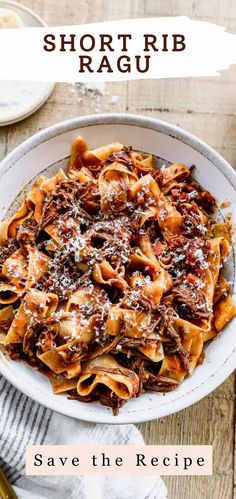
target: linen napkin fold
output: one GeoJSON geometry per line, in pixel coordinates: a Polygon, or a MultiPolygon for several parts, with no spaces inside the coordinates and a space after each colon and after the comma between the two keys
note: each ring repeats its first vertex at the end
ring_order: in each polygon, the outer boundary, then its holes
{"type": "Polygon", "coordinates": [[[25,455],[26,445],[73,445],[123,444],[128,445],[144,443],[142,436],[134,425],[104,425],[83,422],[60,414],[48,409],[32,400],[14,388],[4,377],[0,376],[0,465],[11,483],[19,499],[102,499],[107,496],[111,499],[159,499],[167,499],[167,489],[159,476],[102,476],[25,476],[25,455]]]}

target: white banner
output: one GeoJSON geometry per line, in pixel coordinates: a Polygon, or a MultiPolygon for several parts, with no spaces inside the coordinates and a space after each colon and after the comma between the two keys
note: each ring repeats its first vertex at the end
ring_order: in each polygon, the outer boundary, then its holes
{"type": "Polygon", "coordinates": [[[45,81],[60,82],[112,81],[138,79],[209,76],[217,75],[219,71],[228,69],[231,64],[236,63],[236,36],[225,32],[225,28],[205,22],[192,20],[186,17],[135,19],[74,26],[68,26],[37,28],[4,29],[0,30],[0,79],[11,80],[45,81]]]}

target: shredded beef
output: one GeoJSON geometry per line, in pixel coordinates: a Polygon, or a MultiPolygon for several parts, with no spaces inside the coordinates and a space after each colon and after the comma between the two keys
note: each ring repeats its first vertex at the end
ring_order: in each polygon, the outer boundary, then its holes
{"type": "Polygon", "coordinates": [[[193,273],[192,272],[198,276],[202,275],[206,267],[206,262],[208,257],[209,251],[209,245],[208,241],[198,237],[192,240],[189,239],[181,235],[182,236],[173,237],[170,241],[170,254],[172,258],[172,268],[169,270],[175,273],[177,269],[184,270],[186,274],[193,273]]]}
{"type": "Polygon", "coordinates": [[[181,338],[179,334],[176,330],[174,326],[174,322],[176,315],[176,313],[172,305],[167,303],[167,304],[164,303],[160,305],[159,309],[160,317],[161,315],[159,330],[158,329],[159,334],[163,336],[167,341],[163,342],[163,346],[166,353],[171,354],[169,353],[174,353],[182,348],[181,338]]]}
{"type": "Polygon", "coordinates": [[[29,356],[33,356],[35,355],[36,345],[35,347],[40,330],[41,325],[40,322],[32,320],[30,323],[27,327],[24,335],[23,342],[23,352],[29,355],[29,356]]]}
{"type": "MultiPolygon", "coordinates": [[[[49,225],[53,222],[60,216],[71,211],[72,214],[76,206],[79,210],[80,188],[80,184],[75,182],[74,180],[65,180],[60,182],[53,193],[49,195],[44,204],[41,218],[40,223],[40,229],[42,229],[49,225]]],[[[90,215],[86,214],[87,218],[90,215]]],[[[84,211],[82,215],[85,215],[84,211]]]]}
{"type": "Polygon", "coordinates": [[[11,352],[10,352],[9,356],[11,359],[12,360],[19,360],[21,357],[21,355],[19,351],[13,351],[11,352]]]}
{"type": "Polygon", "coordinates": [[[144,384],[147,380],[149,376],[149,374],[145,368],[145,362],[143,359],[139,358],[131,357],[130,366],[131,369],[138,375],[139,379],[139,387],[138,394],[144,392],[143,387],[144,384]]]}
{"type": "Polygon", "coordinates": [[[201,226],[199,223],[199,220],[194,217],[190,211],[187,212],[185,211],[182,216],[181,229],[182,234],[187,237],[198,237],[202,235],[202,231],[201,226]]]}
{"type": "Polygon", "coordinates": [[[194,240],[189,242],[189,243],[185,251],[186,258],[185,263],[187,267],[197,275],[201,275],[204,271],[206,267],[206,262],[208,257],[209,251],[209,246],[208,242],[201,239],[196,239],[194,240]]]}
{"type": "Polygon", "coordinates": [[[199,319],[208,318],[211,313],[204,292],[194,286],[192,286],[186,282],[186,283],[178,285],[173,288],[174,300],[177,302],[180,315],[188,318],[195,319],[199,319]]]}
{"type": "Polygon", "coordinates": [[[119,345],[126,348],[133,348],[144,347],[150,345],[154,343],[155,344],[157,340],[153,339],[148,339],[144,337],[138,338],[126,337],[122,337],[120,341],[119,340],[119,345]]]}
{"type": "Polygon", "coordinates": [[[92,347],[90,353],[96,354],[97,350],[99,353],[99,355],[107,354],[108,353],[115,349],[116,345],[119,343],[122,336],[120,334],[119,336],[115,336],[111,341],[110,337],[107,339],[105,339],[104,345],[101,346],[101,340],[99,337],[98,340],[99,340],[97,344],[96,341],[92,344],[92,347]]]}
{"type": "Polygon", "coordinates": [[[184,182],[174,187],[171,191],[173,198],[180,203],[189,203],[196,202],[200,207],[209,212],[213,212],[216,206],[216,202],[213,196],[209,192],[202,189],[200,185],[193,181],[191,182],[184,182]]]}
{"type": "Polygon", "coordinates": [[[151,373],[147,381],[144,386],[145,390],[150,390],[158,392],[168,392],[174,390],[179,384],[180,383],[176,380],[165,376],[159,375],[155,376],[151,373]]]}
{"type": "Polygon", "coordinates": [[[100,195],[98,187],[96,183],[90,182],[86,184],[81,184],[79,187],[80,198],[81,206],[89,213],[93,213],[99,211],[100,205],[100,195]]]}
{"type": "Polygon", "coordinates": [[[157,169],[158,170],[155,170],[152,174],[153,178],[155,179],[157,183],[160,188],[163,186],[164,178],[163,172],[162,171],[157,169]]]}
{"type": "Polygon", "coordinates": [[[123,164],[131,169],[133,169],[133,160],[131,154],[132,148],[130,147],[124,146],[120,151],[116,151],[111,154],[103,163],[103,167],[108,166],[114,162],[123,164]]]}
{"type": "Polygon", "coordinates": [[[20,245],[33,244],[34,244],[37,237],[38,231],[39,228],[37,223],[33,217],[27,219],[18,227],[16,238],[20,245]]]}
{"type": "Polygon", "coordinates": [[[9,242],[7,246],[0,245],[0,271],[2,267],[2,266],[6,259],[10,257],[18,248],[18,245],[16,240],[11,240],[13,241],[9,242]]]}
{"type": "MultiPolygon", "coordinates": [[[[113,392],[108,388],[104,387],[104,388],[101,392],[100,388],[97,395],[97,398],[100,402],[101,404],[112,408],[114,416],[118,415],[119,413],[120,408],[126,403],[126,400],[122,399],[119,397],[113,392]]],[[[96,394],[95,392],[95,396],[96,398],[96,394]]]]}
{"type": "Polygon", "coordinates": [[[80,396],[77,391],[76,389],[73,389],[68,392],[68,399],[71,400],[77,400],[82,402],[89,403],[93,401],[94,399],[92,394],[89,394],[85,396],[80,396]]]}
{"type": "Polygon", "coordinates": [[[45,328],[41,333],[39,337],[39,343],[43,345],[44,349],[44,351],[47,351],[59,346],[56,341],[58,335],[56,331],[45,328]]]}
{"type": "Polygon", "coordinates": [[[50,263],[50,267],[48,272],[44,273],[40,280],[37,282],[36,287],[41,290],[47,292],[52,292],[57,294],[60,301],[68,298],[72,292],[76,290],[80,283],[81,272],[72,257],[69,257],[64,260],[60,261],[52,260],[50,263]]]}
{"type": "Polygon", "coordinates": [[[63,363],[65,366],[69,366],[77,361],[82,359],[87,355],[88,351],[88,347],[86,343],[82,342],[70,348],[72,349],[70,350],[68,349],[65,351],[60,352],[63,357],[63,363]]]}
{"type": "Polygon", "coordinates": [[[175,354],[177,354],[180,361],[180,363],[184,371],[188,372],[189,370],[189,360],[187,356],[187,353],[183,347],[175,354]]]}
{"type": "Polygon", "coordinates": [[[113,415],[118,415],[120,409],[126,402],[126,400],[120,398],[113,392],[107,387],[103,385],[99,385],[99,387],[95,388],[92,393],[86,396],[80,396],[76,390],[70,390],[68,398],[73,400],[75,399],[80,401],[89,403],[98,399],[101,404],[113,408],[113,415]]]}

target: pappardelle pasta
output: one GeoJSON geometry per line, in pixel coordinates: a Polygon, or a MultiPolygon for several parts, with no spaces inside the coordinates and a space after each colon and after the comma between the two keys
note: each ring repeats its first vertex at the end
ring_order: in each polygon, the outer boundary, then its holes
{"type": "Polygon", "coordinates": [[[216,204],[214,198],[194,181],[188,168],[183,164],[174,164],[159,169],[155,168],[152,155],[138,153],[117,142],[91,150],[81,136],[73,141],[67,173],[61,170],[51,178],[41,177],[37,179],[15,214],[0,223],[0,341],[13,360],[22,359],[48,376],[54,393],[66,392],[70,398],[86,402],[97,400],[113,409],[115,415],[125,402],[149,390],[165,393],[174,389],[204,361],[204,343],[214,338],[235,315],[236,310],[230,295],[230,285],[221,273],[222,265],[229,255],[230,245],[230,228],[228,223],[219,223],[212,216],[216,204]]]}

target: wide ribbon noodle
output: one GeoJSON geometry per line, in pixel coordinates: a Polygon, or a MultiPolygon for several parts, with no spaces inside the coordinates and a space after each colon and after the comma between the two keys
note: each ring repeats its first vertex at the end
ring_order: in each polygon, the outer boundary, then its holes
{"type": "Polygon", "coordinates": [[[105,405],[111,406],[115,415],[126,401],[147,391],[166,392],[173,390],[205,360],[204,344],[215,337],[235,315],[236,310],[230,294],[231,287],[223,275],[224,263],[230,254],[231,229],[228,222],[217,222],[213,216],[216,203],[211,194],[199,186],[192,178],[192,170],[180,162],[157,169],[152,154],[145,154],[116,142],[90,150],[80,135],[73,142],[67,171],[60,170],[51,178],[41,177],[36,180],[16,213],[0,223],[0,342],[13,360],[22,359],[48,376],[54,393],[67,393],[71,399],[87,402],[98,400],[105,405]]]}

